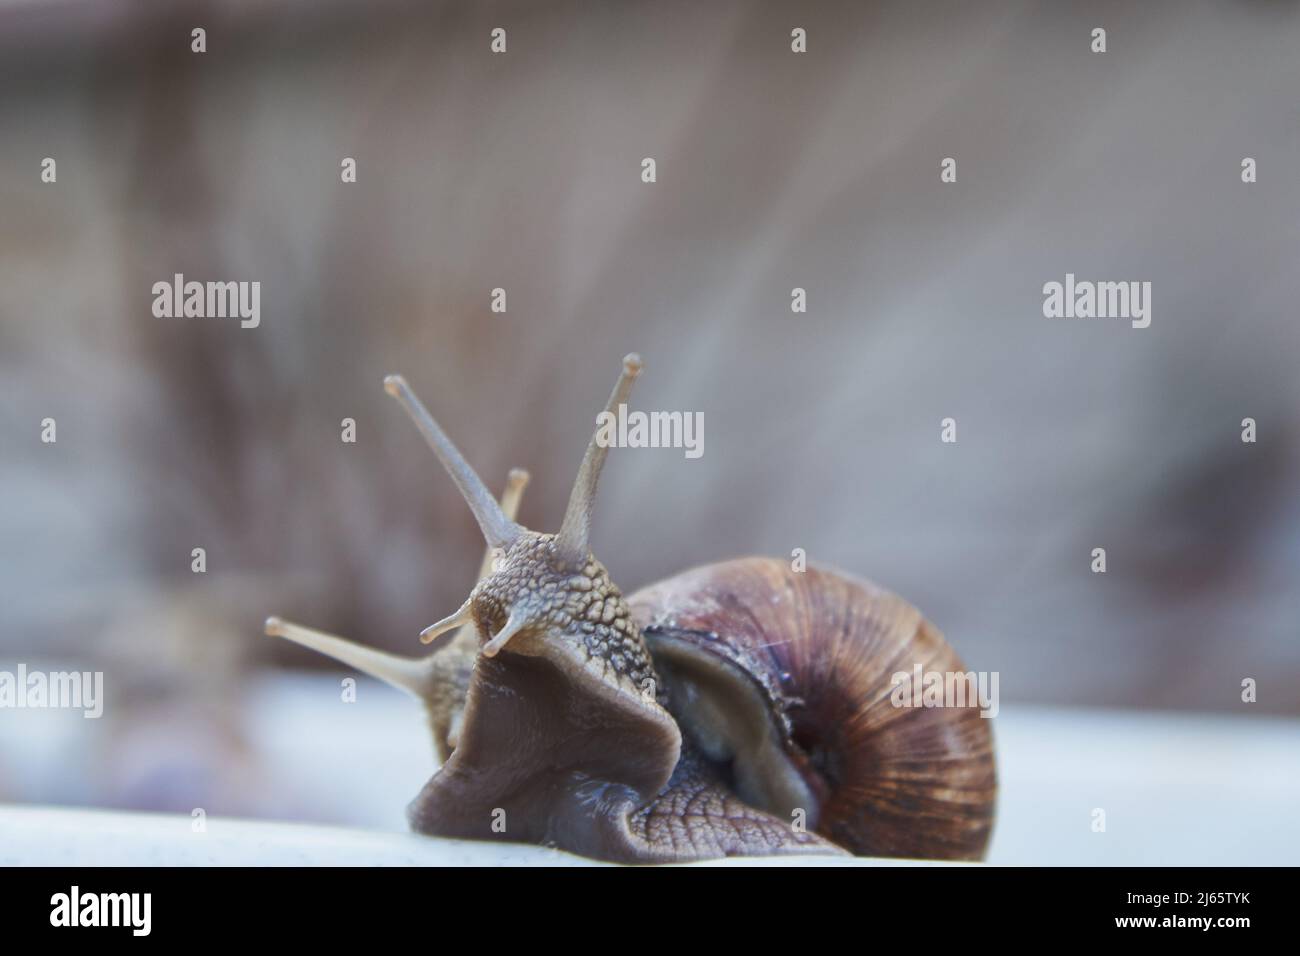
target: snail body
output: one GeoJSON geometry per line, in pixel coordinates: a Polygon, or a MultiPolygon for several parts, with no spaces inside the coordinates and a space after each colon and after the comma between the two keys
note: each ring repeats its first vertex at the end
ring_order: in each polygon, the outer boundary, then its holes
{"type": "MultiPolygon", "coordinates": [[[[385,385],[407,409],[462,492],[489,544],[479,580],[462,607],[420,634],[435,650],[423,659],[398,657],[273,618],[266,630],[327,654],[408,691],[424,701],[441,766],[407,809],[412,829],[427,835],[532,842],[619,862],[677,862],[737,855],[855,854],[953,859],[981,859],[991,831],[996,786],[991,732],[975,707],[902,709],[892,704],[890,675],[915,667],[959,673],[964,667],[936,629],[905,601],[864,581],[817,567],[795,572],[787,562],[751,557],[698,567],[624,597],[588,548],[592,506],[607,449],[592,437],[559,533],[543,535],[513,522],[526,475],[515,471],[499,505],[405,383],[391,376],[385,385]]],[[[625,402],[641,363],[629,355],[606,410],[625,402]]]]}

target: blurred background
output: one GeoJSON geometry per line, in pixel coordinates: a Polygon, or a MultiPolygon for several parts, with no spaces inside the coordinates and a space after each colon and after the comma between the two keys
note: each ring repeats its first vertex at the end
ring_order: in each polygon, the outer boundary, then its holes
{"type": "MultiPolygon", "coordinates": [[[[1123,747],[1126,715],[1156,710],[1155,736],[1196,754],[1211,734],[1222,757],[1264,737],[1279,744],[1250,763],[1279,809],[1296,795],[1300,746],[1300,325],[1295,320],[1299,227],[1300,11],[1294,3],[710,3],[144,2],[0,0],[0,667],[104,670],[105,717],[0,710],[0,800],[375,824],[359,782],[394,819],[431,768],[416,710],[398,731],[374,684],[345,706],[331,664],[260,634],[270,612],[401,652],[467,595],[483,547],[472,518],[416,431],[379,386],[384,373],[402,371],[494,490],[513,465],[532,471],[521,520],[554,531],[597,412],[628,350],[646,360],[632,407],[704,413],[704,457],[688,461],[680,449],[614,451],[603,479],[592,548],[626,592],[693,565],[747,553],[792,553],[875,580],[922,608],[975,670],[997,671],[1009,731],[1000,738],[1006,799],[1029,815],[1043,803],[1011,787],[1016,767],[1077,747],[1098,714],[1123,747]],[[1152,322],[1044,319],[1042,285],[1065,277],[1152,282],[1152,322]],[[189,279],[261,281],[261,321],[154,318],[152,285],[177,273],[189,279]],[[426,764],[357,779],[347,762],[393,732],[426,764]],[[807,313],[791,313],[791,288],[807,289],[807,313]],[[1241,182],[1242,157],[1258,161],[1258,183],[1241,182]],[[792,28],[806,29],[808,53],[791,53],[792,28]],[[957,182],[940,183],[943,158],[957,159],[957,182]],[[957,443],[939,442],[945,417],[957,420],[957,443]],[[1244,417],[1258,421],[1258,442],[1240,441],[1244,417]],[[495,27],[507,30],[507,54],[488,48],[495,27]],[[657,183],[641,182],[642,158],[656,159],[657,183]],[[1258,681],[1258,702],[1242,703],[1242,679],[1258,681]],[[356,159],[357,182],[339,181],[343,158],[356,159]],[[340,441],[341,419],[356,419],[356,443],[340,441]],[[44,418],[57,420],[57,443],[40,442],[44,418]],[[57,160],[57,183],[41,182],[43,158],[57,160]],[[1089,51],[1097,26],[1107,29],[1107,53],[1089,51]],[[1095,547],[1107,549],[1107,573],[1090,571],[1095,547]],[[206,53],[190,52],[193,28],[206,29],[206,53]],[[207,573],[190,570],[195,547],[206,549],[207,573]]],[[[1152,761],[1104,745],[1090,768],[1128,780],[1152,761]]]]}

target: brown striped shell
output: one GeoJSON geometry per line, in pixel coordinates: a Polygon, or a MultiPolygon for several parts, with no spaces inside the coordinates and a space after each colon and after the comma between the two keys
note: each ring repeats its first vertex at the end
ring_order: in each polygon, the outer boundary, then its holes
{"type": "Polygon", "coordinates": [[[899,672],[965,673],[966,668],[938,630],[906,601],[865,581],[813,566],[801,572],[776,559],[746,558],[694,568],[632,594],[630,603],[667,689],[668,706],[686,734],[730,779],[743,800],[785,820],[804,809],[809,829],[858,855],[964,860],[983,858],[993,826],[996,783],[990,720],[980,716],[978,703],[944,707],[898,707],[892,677],[899,672]]]}

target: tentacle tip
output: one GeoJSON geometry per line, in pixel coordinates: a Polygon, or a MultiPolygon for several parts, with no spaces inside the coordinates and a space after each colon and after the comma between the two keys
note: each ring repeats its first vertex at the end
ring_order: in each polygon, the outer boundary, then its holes
{"type": "Polygon", "coordinates": [[[390,395],[397,396],[406,385],[405,379],[399,374],[388,374],[383,380],[383,385],[386,392],[390,395]]]}
{"type": "Polygon", "coordinates": [[[267,636],[280,637],[284,637],[284,622],[279,616],[269,616],[264,623],[264,632],[267,636]]]}
{"type": "Polygon", "coordinates": [[[448,645],[455,634],[455,629],[440,628],[435,624],[420,633],[419,638],[421,644],[434,646],[435,651],[439,650],[448,645]]]}
{"type": "Polygon", "coordinates": [[[530,480],[530,474],[526,469],[520,468],[512,468],[508,475],[508,483],[513,486],[520,488],[526,485],[530,480]]]}
{"type": "Polygon", "coordinates": [[[642,360],[638,353],[633,352],[626,355],[623,360],[623,367],[625,374],[631,377],[635,377],[640,374],[643,366],[642,360]]]}

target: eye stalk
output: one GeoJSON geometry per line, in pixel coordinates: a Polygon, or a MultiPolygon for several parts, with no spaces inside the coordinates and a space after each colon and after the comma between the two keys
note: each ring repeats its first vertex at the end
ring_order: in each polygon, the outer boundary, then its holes
{"type": "MultiPolygon", "coordinates": [[[[587,559],[589,552],[589,539],[592,516],[599,478],[609,449],[597,441],[598,428],[593,433],[574,483],[562,525],[557,537],[557,544],[561,557],[576,566],[581,566],[587,559]]],[[[618,406],[626,402],[635,381],[643,368],[639,354],[631,353],[624,357],[622,372],[606,404],[605,412],[617,413],[618,406]]]]}
{"type": "Polygon", "coordinates": [[[401,375],[389,375],[384,380],[384,389],[399,401],[412,419],[455,483],[477,521],[490,548],[505,547],[518,538],[521,528],[505,514],[479,477],[411,389],[401,375]]]}

